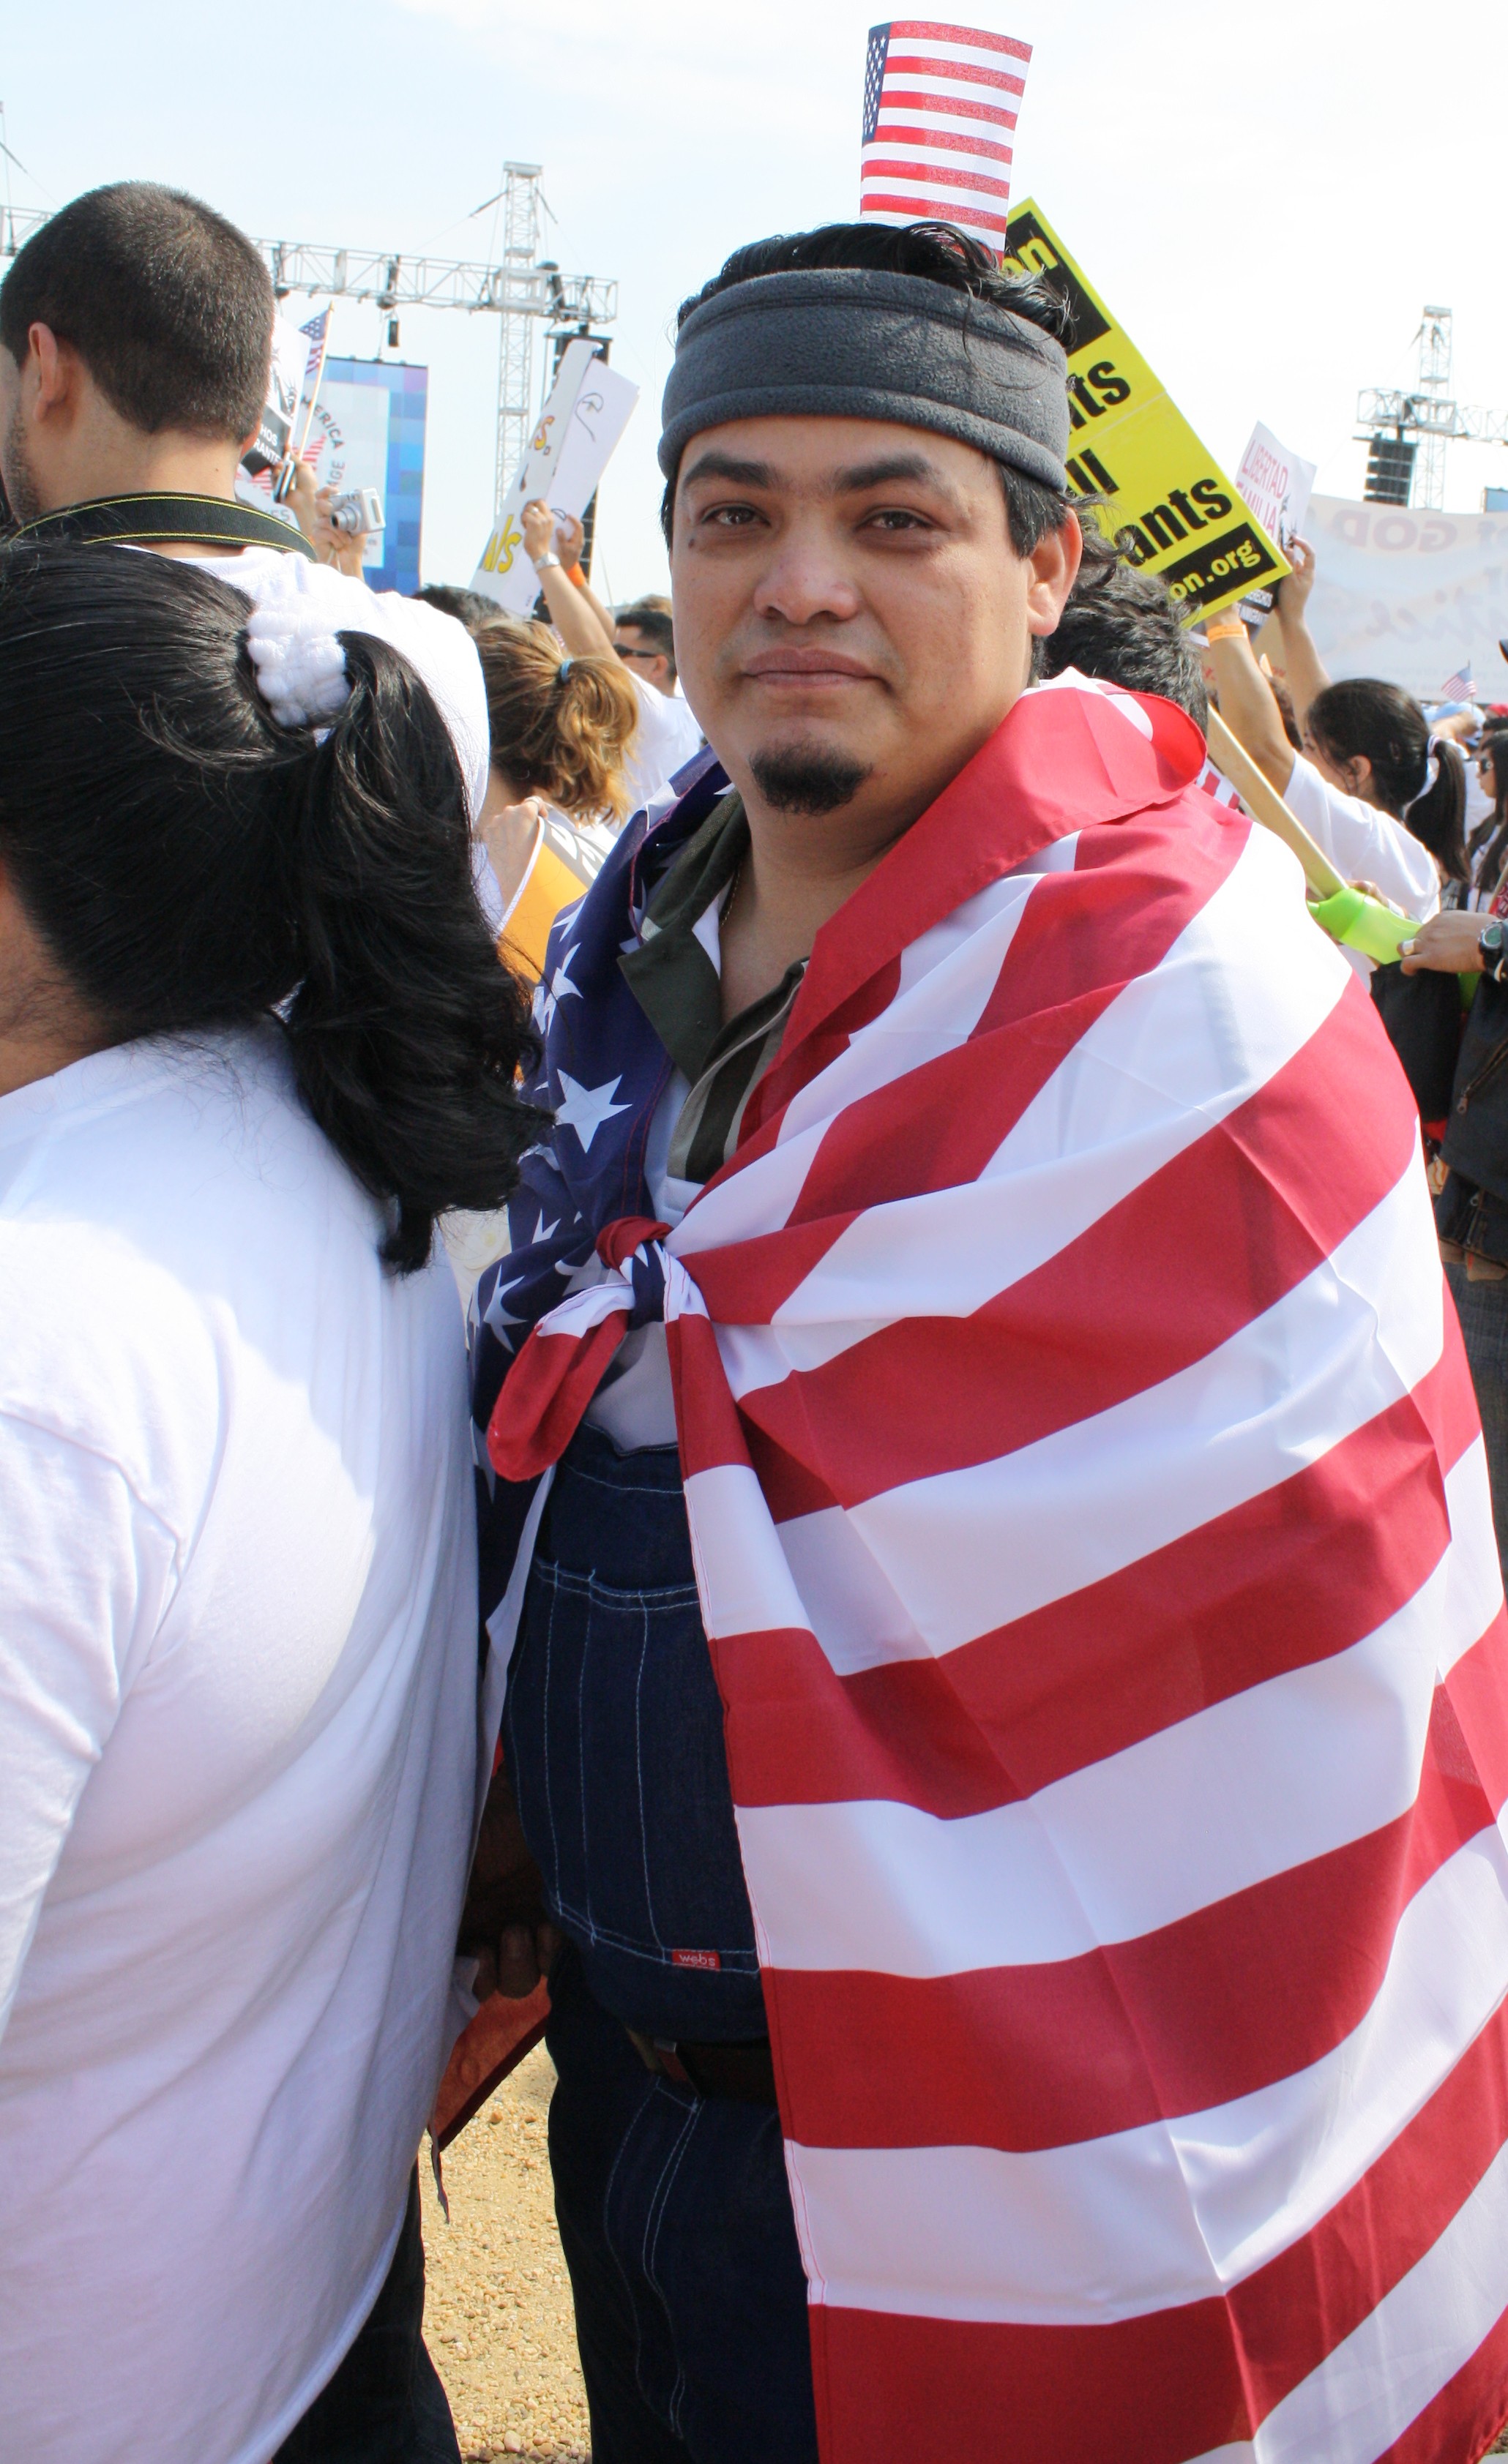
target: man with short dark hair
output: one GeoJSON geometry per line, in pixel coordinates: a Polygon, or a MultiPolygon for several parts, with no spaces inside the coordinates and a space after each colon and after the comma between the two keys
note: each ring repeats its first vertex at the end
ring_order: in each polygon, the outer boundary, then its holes
{"type": "MultiPolygon", "coordinates": [[[[267,400],[276,300],[270,275],[254,242],[202,201],[152,182],[122,182],[81,195],[48,219],[18,253],[0,285],[0,479],[27,538],[67,538],[143,547],[192,561],[256,600],[298,583],[288,561],[314,557],[301,530],[236,498],[235,473],[267,400]]],[[[474,647],[453,620],[393,593],[376,594],[352,575],[346,623],[388,641],[412,660],[447,718],[477,813],[487,794],[486,704],[474,647]]]]}
{"type": "Polygon", "coordinates": [[[497,621],[499,611],[496,602],[466,586],[436,584],[426,584],[412,595],[417,602],[430,605],[454,618],[474,634],[483,626],[497,621]]]}
{"type": "Polygon", "coordinates": [[[1071,669],[1090,677],[1116,683],[1130,691],[1159,694],[1185,709],[1202,729],[1207,719],[1208,702],[1200,660],[1169,592],[1160,578],[1130,565],[1100,534],[1087,553],[1056,630],[1043,645],[1039,672],[1050,678],[1071,669]]]}
{"type": "MultiPolygon", "coordinates": [[[[183,193],[147,183],[119,183],[78,198],[48,220],[18,253],[0,289],[0,463],[12,512],[23,524],[89,499],[162,494],[231,501],[240,454],[257,429],[266,397],[275,298],[268,270],[254,244],[211,208],[183,193]]],[[[189,542],[163,538],[158,544],[183,553],[189,542]]]]}
{"type": "MultiPolygon", "coordinates": [[[[1508,1650],[1470,1388],[1445,1311],[1412,1107],[1361,986],[1307,915],[1296,860],[1195,786],[1205,743],[1183,709],[1068,673],[1031,688],[1033,650],[1060,623],[1081,551],[1065,472],[1070,400],[1053,306],[947,228],[858,223],[743,249],[682,313],[660,437],[681,672],[711,749],[670,812],[632,826],[549,947],[538,1095],[556,1117],[524,1167],[513,1252],[479,1287],[475,1369],[491,1702],[502,1688],[504,1763],[562,1948],[550,1970],[551,2154],[599,2464],[909,2463],[910,2458],[1146,2456],[1275,2454],[1476,2453],[1504,2411],[1501,2267],[1482,2297],[1476,2201],[1504,2134],[1508,1972],[1508,1874],[1494,1819],[1508,1757],[1508,1650]],[[1438,2154],[1489,2101],[1496,2120],[1471,2160],[1438,2154]]],[[[510,1991],[552,1948],[500,1856],[517,1920],[467,1926],[510,1991]]]]}
{"type": "Polygon", "coordinates": [[[613,647],[621,658],[631,663],[638,676],[667,697],[676,694],[677,675],[672,613],[669,601],[646,598],[618,609],[613,625],[613,647]]]}

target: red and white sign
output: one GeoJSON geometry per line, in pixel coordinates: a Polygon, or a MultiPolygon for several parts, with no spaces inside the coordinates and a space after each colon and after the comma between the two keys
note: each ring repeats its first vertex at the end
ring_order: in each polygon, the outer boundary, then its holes
{"type": "Polygon", "coordinates": [[[1285,550],[1293,538],[1300,534],[1318,468],[1289,451],[1263,423],[1257,422],[1236,473],[1236,485],[1243,501],[1259,523],[1285,550]]]}

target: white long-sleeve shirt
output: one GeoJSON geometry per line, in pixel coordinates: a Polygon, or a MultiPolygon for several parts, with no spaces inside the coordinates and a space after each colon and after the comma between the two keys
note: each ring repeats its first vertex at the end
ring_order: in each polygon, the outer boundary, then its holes
{"type": "Polygon", "coordinates": [[[415,2151],[448,2046],[446,2002],[473,1816],[476,1743],[475,1550],[461,1324],[444,1264],[402,1279],[380,1265],[378,1215],[297,1101],[281,1042],[274,1031],[232,1039],[122,1045],[0,1098],[0,2454],[25,2464],[264,2464],[328,2378],[370,2308],[391,2256],[415,2151]]]}

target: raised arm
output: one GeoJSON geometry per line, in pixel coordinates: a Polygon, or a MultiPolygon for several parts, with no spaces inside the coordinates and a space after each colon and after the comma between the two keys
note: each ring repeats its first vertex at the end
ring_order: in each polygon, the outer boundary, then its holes
{"type": "Polygon", "coordinates": [[[1217,617],[1207,626],[1208,663],[1214,679],[1219,710],[1228,726],[1280,796],[1285,793],[1293,774],[1295,753],[1285,734],[1277,700],[1253,653],[1245,626],[1233,614],[1217,617]]]}
{"type": "Polygon", "coordinates": [[[571,656],[615,655],[610,627],[606,631],[592,601],[570,582],[554,544],[555,517],[548,506],[538,500],[524,506],[521,517],[524,548],[536,569],[552,623],[571,656]]]}
{"type": "Polygon", "coordinates": [[[1314,549],[1308,542],[1295,538],[1287,551],[1293,570],[1277,586],[1275,610],[1281,638],[1284,672],[1299,728],[1303,729],[1312,700],[1331,683],[1307,626],[1306,609],[1316,578],[1317,562],[1314,549]]]}
{"type": "Polygon", "coordinates": [[[614,641],[616,627],[612,614],[594,594],[581,568],[581,559],[585,543],[585,529],[580,517],[566,515],[557,517],[556,543],[567,580],[586,601],[594,613],[610,645],[614,641]]]}

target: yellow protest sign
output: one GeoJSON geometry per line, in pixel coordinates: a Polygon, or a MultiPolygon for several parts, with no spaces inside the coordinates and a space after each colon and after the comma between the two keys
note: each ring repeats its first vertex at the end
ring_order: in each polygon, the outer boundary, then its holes
{"type": "Polygon", "coordinates": [[[1076,492],[1100,494],[1109,500],[1101,517],[1107,527],[1126,534],[1131,560],[1161,576],[1189,620],[1233,604],[1253,588],[1269,587],[1291,569],[1277,545],[1243,504],[1232,482],[1218,466],[1036,207],[1030,200],[1009,216],[1005,248],[1006,270],[1038,274],[1068,301],[1074,319],[1069,346],[1071,439],[1067,470],[1076,492]]]}

